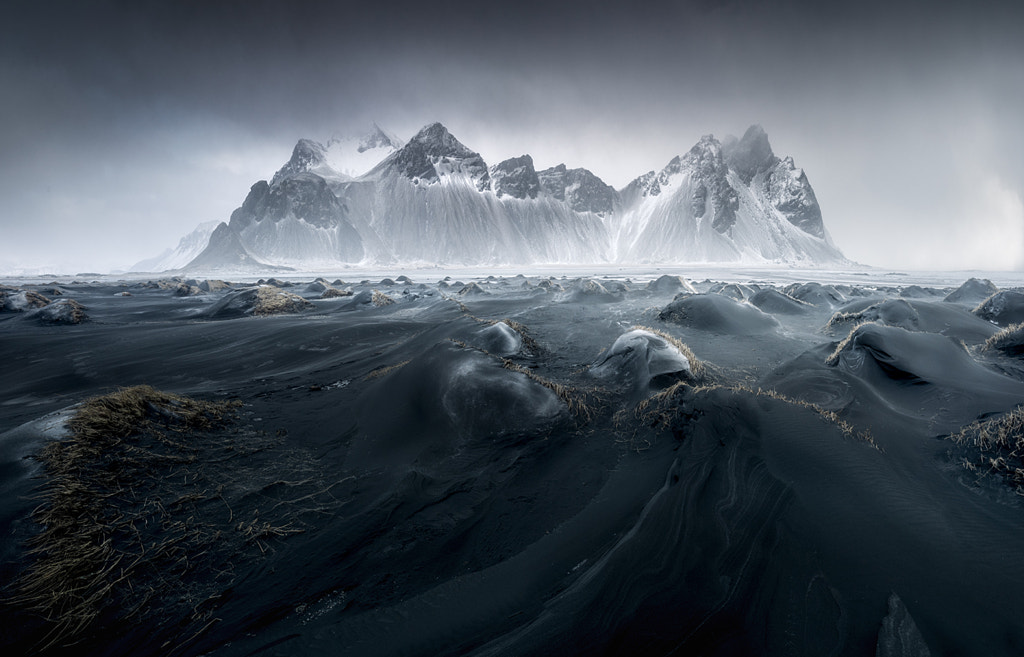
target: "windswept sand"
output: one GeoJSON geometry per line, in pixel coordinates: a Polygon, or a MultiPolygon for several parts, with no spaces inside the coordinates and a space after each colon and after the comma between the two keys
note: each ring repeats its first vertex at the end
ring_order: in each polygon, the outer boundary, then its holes
{"type": "Polygon", "coordinates": [[[15,284],[1,290],[11,301],[0,315],[0,575],[4,588],[3,654],[175,655],[1019,655],[1024,648],[1024,472],[1019,405],[1024,404],[1019,292],[971,281],[895,285],[891,278],[685,280],[658,274],[608,277],[471,276],[422,278],[421,273],[391,279],[271,281],[271,285],[192,281],[15,284]],[[143,384],[133,421],[90,443],[71,421],[87,399],[143,384]],[[19,300],[57,297],[83,315],[79,324],[52,321],[58,309],[19,300]],[[215,409],[217,419],[199,422],[192,409],[215,409]]]}

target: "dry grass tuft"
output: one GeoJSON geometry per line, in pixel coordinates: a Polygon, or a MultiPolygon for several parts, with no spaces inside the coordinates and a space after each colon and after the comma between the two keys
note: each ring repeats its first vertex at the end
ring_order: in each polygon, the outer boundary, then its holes
{"type": "Polygon", "coordinates": [[[364,381],[367,381],[383,377],[403,367],[409,363],[409,359],[389,366],[382,366],[371,371],[364,377],[364,381]]]}
{"type": "Polygon", "coordinates": [[[501,358],[502,366],[507,369],[524,375],[533,381],[551,390],[568,408],[571,414],[579,420],[585,423],[590,422],[593,418],[595,411],[594,405],[588,400],[587,396],[570,387],[542,377],[531,370],[506,358],[501,358]]]}
{"type": "Polygon", "coordinates": [[[314,305],[297,295],[284,291],[272,286],[267,285],[258,287],[252,315],[261,316],[300,312],[314,305]]]}
{"type": "Polygon", "coordinates": [[[353,292],[349,290],[342,290],[332,287],[327,287],[322,293],[320,297],[321,299],[325,299],[345,297],[353,296],[353,292]]]}
{"type": "Polygon", "coordinates": [[[395,303],[394,299],[388,295],[377,290],[374,290],[372,296],[372,304],[377,307],[382,307],[392,305],[395,303]]]}
{"type": "Polygon", "coordinates": [[[1024,323],[1019,323],[1005,327],[987,339],[982,348],[982,351],[999,351],[1013,355],[1018,355],[1024,352],[1024,323]]]}
{"type": "Polygon", "coordinates": [[[480,321],[479,318],[474,317],[468,307],[460,300],[454,297],[445,295],[444,294],[443,298],[448,301],[455,303],[459,308],[460,312],[469,316],[473,319],[480,321]]]}
{"type": "MultiPolygon", "coordinates": [[[[42,502],[33,512],[33,520],[44,529],[29,541],[29,554],[35,561],[19,580],[13,602],[38,613],[53,625],[43,649],[69,641],[94,621],[117,590],[129,585],[134,574],[145,565],[178,561],[183,551],[182,544],[190,539],[189,532],[168,524],[162,544],[139,544],[128,550],[121,549],[119,538],[136,530],[133,520],[120,512],[120,498],[129,494],[138,475],[159,466],[188,462],[195,457],[186,450],[170,449],[164,454],[136,438],[154,424],[168,428],[171,436],[194,429],[207,429],[223,422],[232,409],[230,404],[203,402],[156,391],[148,386],[137,386],[85,401],[69,423],[70,438],[47,444],[38,456],[48,478],[39,496],[42,502]]],[[[174,443],[173,437],[161,435],[158,441],[174,443]]],[[[162,506],[159,500],[146,500],[146,504],[162,506]]]]}
{"type": "Polygon", "coordinates": [[[831,367],[837,366],[842,352],[851,342],[856,332],[861,328],[866,325],[874,323],[875,322],[861,322],[852,328],[845,338],[839,342],[834,350],[825,360],[825,365],[831,367]]]}
{"type": "Polygon", "coordinates": [[[842,326],[847,325],[851,323],[855,323],[859,326],[869,322],[865,321],[865,314],[862,310],[858,312],[837,312],[832,315],[826,324],[823,330],[827,333],[835,330],[842,326]]]}
{"type": "Polygon", "coordinates": [[[659,428],[668,428],[676,417],[677,408],[683,396],[720,389],[746,393],[775,400],[812,411],[825,421],[838,429],[844,437],[865,442],[879,449],[869,431],[858,431],[835,412],[812,403],[787,397],[773,389],[751,388],[744,386],[731,386],[715,385],[693,386],[681,381],[638,403],[633,412],[635,418],[652,427],[659,428]]]}
{"type": "Polygon", "coordinates": [[[956,433],[951,435],[950,439],[959,444],[973,446],[980,451],[975,461],[965,461],[964,465],[969,469],[984,474],[995,474],[1000,476],[1010,484],[1018,495],[1024,496],[1024,405],[1000,416],[969,424],[956,433]]]}
{"type": "Polygon", "coordinates": [[[165,631],[192,641],[214,624],[215,601],[231,584],[238,561],[258,557],[270,547],[269,541],[299,532],[298,515],[337,505],[328,487],[306,481],[288,482],[277,479],[276,469],[311,470],[296,457],[276,455],[269,461],[253,461],[257,454],[276,445],[259,434],[228,432],[226,427],[235,420],[237,403],[200,401],[138,385],[84,401],[68,424],[69,437],[47,444],[36,457],[46,473],[32,518],[42,529],[27,542],[29,566],[21,573],[7,602],[42,617],[49,631],[36,648],[40,651],[74,644],[96,625],[106,631],[122,622],[150,616],[159,619],[150,626],[152,632],[165,631]],[[252,505],[253,496],[273,501],[262,519],[252,505]],[[250,521],[236,521],[232,507],[254,514],[250,521]],[[162,628],[160,622],[173,622],[173,627],[162,628]]]}

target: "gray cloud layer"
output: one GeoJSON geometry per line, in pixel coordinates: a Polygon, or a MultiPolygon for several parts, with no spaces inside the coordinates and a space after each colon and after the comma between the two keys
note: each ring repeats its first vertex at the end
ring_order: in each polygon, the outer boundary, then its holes
{"type": "Polygon", "coordinates": [[[849,257],[887,267],[1011,268],[1024,266],[1024,134],[1018,117],[1024,104],[1024,48],[1018,35],[1024,12],[1011,4],[862,3],[762,2],[561,3],[375,3],[362,9],[329,2],[16,2],[0,32],[0,82],[5,90],[0,116],[0,223],[3,260],[98,267],[123,266],[158,251],[202,221],[227,218],[255,179],[269,177],[287,158],[295,139],[357,130],[374,121],[406,138],[424,124],[438,119],[491,162],[529,152],[541,167],[564,162],[589,168],[617,187],[688,149],[703,134],[741,133],[751,122],[764,125],[776,149],[805,167],[822,203],[827,225],[849,257]]]}

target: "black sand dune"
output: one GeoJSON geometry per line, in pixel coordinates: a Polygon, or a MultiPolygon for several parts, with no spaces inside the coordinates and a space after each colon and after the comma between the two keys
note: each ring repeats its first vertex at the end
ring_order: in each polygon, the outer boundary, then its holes
{"type": "Polygon", "coordinates": [[[706,331],[730,334],[746,334],[770,331],[778,327],[779,322],[770,315],[763,312],[755,306],[738,301],[729,296],[716,293],[680,296],[662,309],[658,316],[660,320],[706,331]]]}
{"type": "Polygon", "coordinates": [[[1021,405],[1024,401],[1019,328],[1004,330],[971,312],[978,285],[939,291],[857,286],[656,280],[491,278],[434,283],[378,277],[359,283],[295,280],[256,285],[184,281],[60,284],[61,296],[87,310],[82,323],[43,322],[37,314],[54,303],[42,286],[11,286],[0,319],[0,554],[5,654],[104,655],[1019,655],[1024,649],[1024,521],[1021,405]],[[322,298],[330,288],[353,294],[322,298]]]}

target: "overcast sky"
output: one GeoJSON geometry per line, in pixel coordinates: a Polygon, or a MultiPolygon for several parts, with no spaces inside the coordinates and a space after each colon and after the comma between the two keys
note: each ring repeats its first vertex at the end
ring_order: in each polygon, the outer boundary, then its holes
{"type": "Polygon", "coordinates": [[[780,1],[592,2],[368,2],[359,10],[347,3],[248,0],[92,1],[7,0],[0,37],[0,270],[25,267],[67,272],[123,268],[163,250],[203,221],[227,220],[256,180],[269,178],[288,158],[296,140],[357,132],[374,122],[404,139],[436,120],[491,163],[529,152],[540,169],[564,162],[588,168],[617,188],[690,148],[703,134],[740,135],[752,122],[763,125],[778,156],[790,155],[805,169],[819,199],[827,228],[846,256],[869,265],[905,269],[1023,269],[1024,258],[1024,9],[1012,2],[845,2],[780,1]]]}

